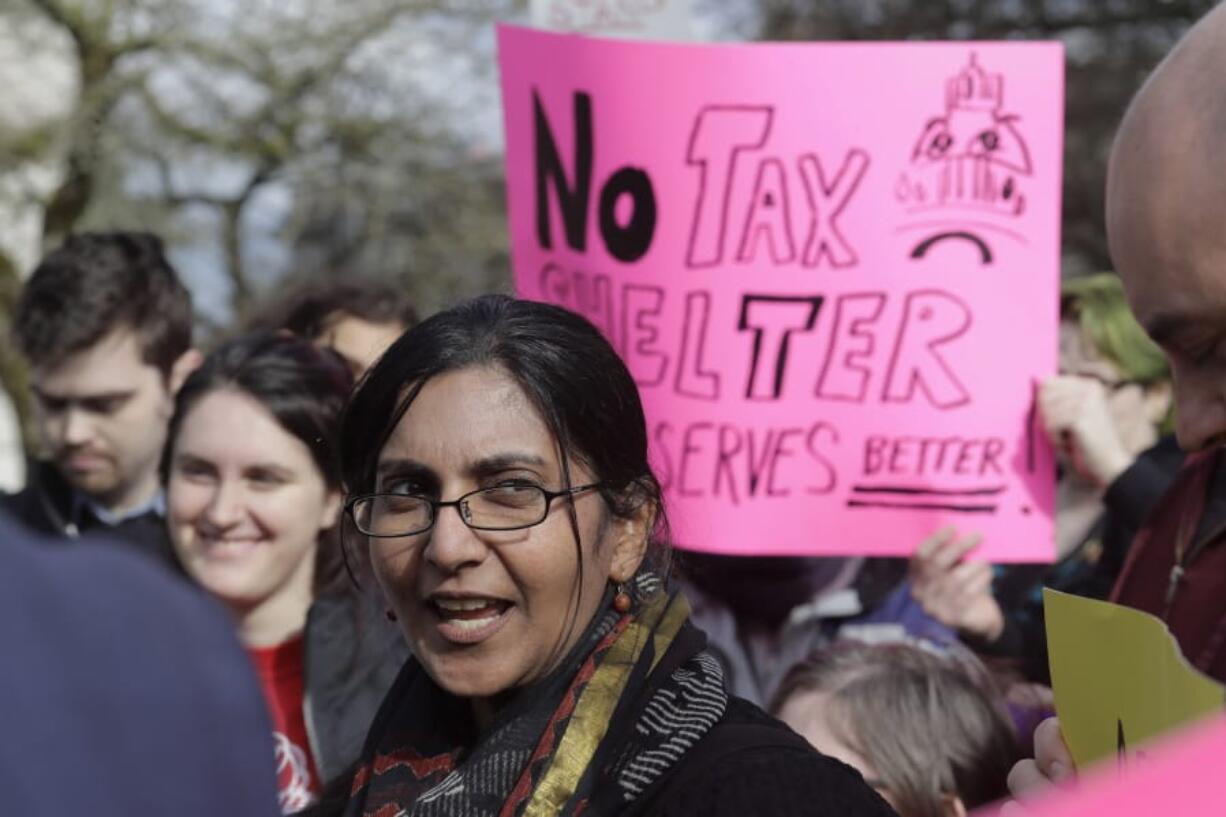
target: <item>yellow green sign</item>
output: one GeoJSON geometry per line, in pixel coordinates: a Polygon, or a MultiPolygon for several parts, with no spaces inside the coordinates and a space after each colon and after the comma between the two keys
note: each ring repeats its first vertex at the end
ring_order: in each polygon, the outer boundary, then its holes
{"type": "Polygon", "coordinates": [[[1113,757],[1124,765],[1136,757],[1137,746],[1155,737],[1226,708],[1226,689],[1189,665],[1164,623],[1156,617],[1130,608],[1049,590],[1044,591],[1049,657],[1057,712],[1065,739],[1078,768],[1113,757]]]}

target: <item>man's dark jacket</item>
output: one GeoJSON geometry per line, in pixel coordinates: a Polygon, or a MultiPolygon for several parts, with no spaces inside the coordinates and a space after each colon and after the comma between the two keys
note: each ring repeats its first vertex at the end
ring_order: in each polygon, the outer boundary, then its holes
{"type": "Polygon", "coordinates": [[[102,522],[86,507],[81,507],[73,489],[49,462],[34,461],[29,463],[27,486],[15,494],[0,494],[0,511],[6,512],[31,531],[53,540],[72,541],[85,534],[96,533],[104,534],[107,541],[125,545],[166,565],[176,572],[181,570],[173,551],[162,515],[152,511],[127,519],[114,526],[102,522]]]}
{"type": "Polygon", "coordinates": [[[1219,449],[1192,457],[1135,538],[1123,570],[1111,596],[1111,601],[1158,615],[1166,622],[1189,662],[1219,681],[1226,682],[1226,455],[1219,449]]]}

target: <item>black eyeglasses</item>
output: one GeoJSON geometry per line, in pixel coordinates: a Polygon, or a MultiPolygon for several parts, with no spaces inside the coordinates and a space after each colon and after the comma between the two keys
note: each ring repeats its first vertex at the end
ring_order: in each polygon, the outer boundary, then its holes
{"type": "Polygon", "coordinates": [[[500,485],[472,491],[452,501],[441,501],[414,494],[388,493],[372,493],[353,497],[347,504],[347,510],[359,531],[368,536],[382,538],[411,536],[427,531],[436,523],[439,507],[455,507],[462,521],[473,530],[506,531],[528,528],[543,523],[554,499],[601,487],[599,482],[553,491],[538,486],[523,484],[500,485]]]}

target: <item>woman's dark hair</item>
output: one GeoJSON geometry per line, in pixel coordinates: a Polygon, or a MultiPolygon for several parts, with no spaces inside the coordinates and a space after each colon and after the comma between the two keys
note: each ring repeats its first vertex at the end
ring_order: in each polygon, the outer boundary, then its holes
{"type": "MultiPolygon", "coordinates": [[[[603,485],[600,492],[614,517],[631,517],[648,502],[655,510],[655,531],[647,562],[660,573],[667,570],[665,523],[660,486],[648,463],[648,437],[644,413],[633,378],[611,345],[587,319],[558,306],[489,294],[465,302],[423,321],[395,342],[359,384],[346,413],[342,429],[344,482],[351,495],[372,491],[378,457],[393,430],[426,382],[441,374],[471,367],[492,367],[508,373],[535,407],[558,444],[565,488],[573,484],[569,460],[580,462],[603,485]]],[[[577,523],[572,505],[567,504],[578,547],[577,523]]]]}
{"type": "Polygon", "coordinates": [[[841,742],[872,764],[901,817],[941,817],[943,796],[957,795],[969,811],[1007,795],[1007,774],[1020,755],[1015,731],[989,673],[970,655],[939,654],[911,644],[868,644],[846,641],[815,653],[789,671],[775,696],[770,710],[777,715],[794,696],[817,693],[826,696],[823,713],[829,730],[841,742]]]}
{"type": "MultiPolygon", "coordinates": [[[[353,384],[350,372],[341,359],[329,350],[320,350],[307,340],[279,334],[254,334],[227,341],[207,356],[201,366],[191,373],[178,391],[160,466],[163,484],[168,482],[176,442],[184,420],[203,397],[220,390],[234,390],[255,399],[285,430],[306,445],[327,486],[341,489],[339,434],[343,409],[353,384]]],[[[316,591],[332,585],[343,575],[343,561],[334,535],[321,538],[316,571],[316,591]]]]}

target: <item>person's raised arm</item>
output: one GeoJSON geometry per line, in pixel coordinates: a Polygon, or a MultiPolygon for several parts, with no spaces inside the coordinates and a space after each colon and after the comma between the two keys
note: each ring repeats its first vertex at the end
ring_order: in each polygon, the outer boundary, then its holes
{"type": "Polygon", "coordinates": [[[940,529],[921,544],[912,559],[909,569],[912,595],[926,613],[941,623],[963,634],[988,642],[996,641],[1003,632],[1005,624],[1003,613],[992,593],[992,566],[985,562],[966,561],[966,557],[981,543],[982,537],[976,534],[960,538],[952,527],[940,529]]]}

